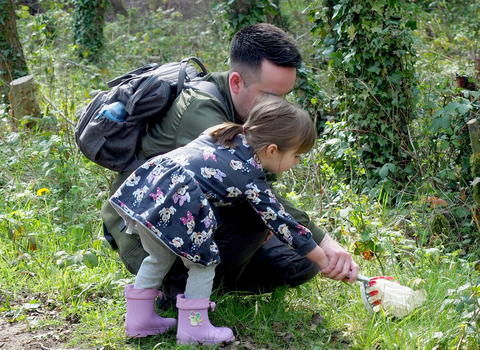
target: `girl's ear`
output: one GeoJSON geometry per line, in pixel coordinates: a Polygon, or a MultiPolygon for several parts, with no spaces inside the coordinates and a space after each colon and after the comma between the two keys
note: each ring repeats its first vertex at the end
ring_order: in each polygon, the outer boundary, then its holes
{"type": "Polygon", "coordinates": [[[275,144],[271,144],[267,146],[265,151],[267,158],[270,158],[276,154],[277,151],[278,153],[278,146],[275,144]]]}

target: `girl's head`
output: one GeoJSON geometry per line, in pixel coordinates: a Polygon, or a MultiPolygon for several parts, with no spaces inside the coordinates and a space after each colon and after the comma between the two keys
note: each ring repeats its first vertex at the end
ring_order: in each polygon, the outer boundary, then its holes
{"type": "Polygon", "coordinates": [[[266,168],[263,160],[269,160],[262,156],[267,151],[274,151],[278,154],[284,155],[288,152],[298,155],[308,152],[314,145],[316,138],[316,133],[314,125],[311,119],[307,113],[279,96],[268,94],[263,94],[256,99],[255,103],[249,112],[244,126],[231,123],[226,123],[213,128],[210,133],[216,141],[225,146],[230,147],[236,147],[235,138],[239,133],[244,132],[248,144],[252,147],[253,151],[260,159],[265,169],[275,172],[271,169],[266,168]]]}

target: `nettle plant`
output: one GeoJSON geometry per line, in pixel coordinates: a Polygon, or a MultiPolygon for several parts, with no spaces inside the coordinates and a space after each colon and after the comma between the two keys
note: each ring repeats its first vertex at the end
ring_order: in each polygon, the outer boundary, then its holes
{"type": "Polygon", "coordinates": [[[409,20],[410,14],[409,9],[404,2],[392,0],[366,1],[342,0],[323,0],[309,13],[314,26],[312,30],[315,36],[319,38],[317,58],[329,60],[329,71],[330,79],[336,87],[338,96],[336,121],[346,121],[346,129],[355,139],[354,148],[370,178],[397,180],[399,186],[407,178],[416,174],[416,166],[418,158],[411,144],[408,126],[414,117],[414,108],[417,94],[415,68],[415,51],[413,47],[412,29],[416,28],[416,21],[409,20]]]}

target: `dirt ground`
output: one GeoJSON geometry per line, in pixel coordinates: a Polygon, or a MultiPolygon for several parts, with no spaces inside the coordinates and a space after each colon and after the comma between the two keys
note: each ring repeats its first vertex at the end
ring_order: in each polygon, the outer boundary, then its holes
{"type": "Polygon", "coordinates": [[[31,350],[36,349],[67,350],[75,350],[77,349],[67,348],[66,344],[75,326],[76,321],[75,317],[70,316],[63,320],[59,319],[59,311],[56,305],[44,295],[39,294],[35,295],[22,295],[18,296],[12,301],[13,297],[4,292],[0,292],[0,350],[31,350]]]}

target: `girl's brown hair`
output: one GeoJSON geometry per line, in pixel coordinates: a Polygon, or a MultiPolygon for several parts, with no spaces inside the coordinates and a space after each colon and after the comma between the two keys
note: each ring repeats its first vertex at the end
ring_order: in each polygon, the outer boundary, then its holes
{"type": "Polygon", "coordinates": [[[224,146],[232,148],[236,147],[235,139],[238,134],[244,132],[247,142],[252,147],[254,154],[271,144],[276,144],[281,152],[296,149],[299,154],[308,152],[313,146],[317,136],[313,122],[307,113],[279,96],[270,94],[263,94],[257,98],[247,117],[246,121],[243,126],[235,123],[224,123],[212,128],[208,131],[215,141],[224,146]]]}

